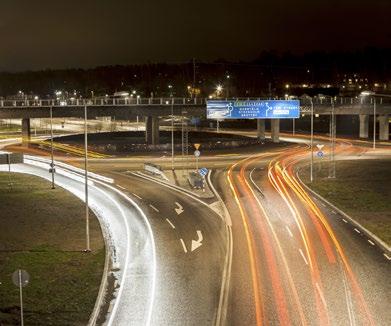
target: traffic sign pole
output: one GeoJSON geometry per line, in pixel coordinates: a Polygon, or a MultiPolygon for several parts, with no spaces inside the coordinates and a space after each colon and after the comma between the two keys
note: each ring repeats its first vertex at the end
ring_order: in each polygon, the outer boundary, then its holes
{"type": "Polygon", "coordinates": [[[23,306],[23,299],[22,282],[22,272],[19,268],[18,273],[18,277],[20,300],[20,312],[21,322],[21,326],[24,326],[23,306]]]}

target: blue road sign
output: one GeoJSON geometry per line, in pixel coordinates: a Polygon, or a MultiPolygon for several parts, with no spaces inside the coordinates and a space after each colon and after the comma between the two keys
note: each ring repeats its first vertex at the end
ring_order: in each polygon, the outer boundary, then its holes
{"type": "Polygon", "coordinates": [[[321,158],[325,155],[324,154],[322,151],[318,151],[317,154],[318,157],[321,158]]]}
{"type": "Polygon", "coordinates": [[[206,168],[200,168],[202,169],[198,169],[200,170],[198,171],[201,176],[205,177],[207,175],[208,171],[208,169],[206,168]]]}
{"type": "Polygon", "coordinates": [[[231,101],[217,100],[209,100],[207,103],[207,119],[255,119],[259,118],[266,119],[286,119],[299,118],[300,114],[300,101],[296,100],[235,100],[231,101]]]}

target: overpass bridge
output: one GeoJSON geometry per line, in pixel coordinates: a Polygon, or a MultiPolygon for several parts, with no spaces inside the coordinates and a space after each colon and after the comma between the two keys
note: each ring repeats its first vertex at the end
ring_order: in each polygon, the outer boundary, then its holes
{"type": "MultiPolygon", "coordinates": [[[[30,137],[30,118],[49,118],[51,110],[53,118],[67,117],[84,118],[84,112],[86,108],[88,119],[111,116],[119,120],[129,120],[139,117],[144,117],[146,125],[146,141],[150,144],[159,144],[159,118],[166,116],[194,116],[206,118],[206,107],[207,99],[201,98],[135,98],[131,97],[125,98],[118,98],[105,97],[101,98],[79,99],[39,99],[29,100],[25,99],[15,100],[0,100],[0,119],[22,119],[22,138],[28,141],[30,137]]],[[[310,115],[313,106],[314,114],[323,115],[329,115],[333,112],[337,115],[359,115],[360,121],[360,138],[368,138],[369,120],[370,115],[375,115],[379,123],[379,140],[389,140],[389,116],[391,112],[391,98],[366,96],[354,97],[327,97],[319,96],[312,98],[306,97],[300,98],[301,116],[310,115]],[[376,113],[374,114],[375,100],[376,102],[376,113]]],[[[273,141],[279,142],[279,119],[271,119],[271,131],[273,141]]],[[[265,119],[258,119],[257,124],[259,138],[264,138],[265,124],[265,119]]],[[[231,101],[261,100],[266,98],[232,98],[231,101]]]]}

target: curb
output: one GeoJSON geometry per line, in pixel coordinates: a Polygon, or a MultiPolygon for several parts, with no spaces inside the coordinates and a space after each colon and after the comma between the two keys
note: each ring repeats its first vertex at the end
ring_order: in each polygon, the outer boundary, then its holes
{"type": "Polygon", "coordinates": [[[373,241],[384,251],[388,254],[391,254],[391,247],[389,246],[382,240],[358,222],[353,218],[331,203],[319,194],[313,190],[303,182],[299,175],[299,171],[298,170],[296,174],[298,178],[298,179],[303,186],[314,196],[319,200],[323,201],[325,203],[348,220],[355,226],[361,230],[365,235],[373,241]]]}
{"type": "Polygon", "coordinates": [[[101,312],[101,308],[104,304],[104,300],[107,290],[108,277],[110,261],[110,256],[111,258],[109,247],[106,236],[106,230],[103,235],[106,253],[105,254],[105,260],[104,269],[102,275],[100,287],[98,293],[93,310],[90,316],[87,326],[95,326],[101,312]]]}

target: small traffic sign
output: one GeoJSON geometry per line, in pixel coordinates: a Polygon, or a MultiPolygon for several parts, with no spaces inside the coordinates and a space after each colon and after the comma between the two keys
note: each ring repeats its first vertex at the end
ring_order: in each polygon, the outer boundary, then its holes
{"type": "Polygon", "coordinates": [[[24,270],[16,270],[12,275],[12,280],[15,286],[20,287],[24,287],[28,285],[30,278],[29,274],[24,270]]]}
{"type": "Polygon", "coordinates": [[[199,174],[204,177],[205,176],[208,174],[208,169],[206,168],[203,168],[199,169],[199,174]]]}
{"type": "Polygon", "coordinates": [[[201,145],[200,143],[195,143],[194,146],[196,150],[200,150],[199,149],[201,145]]]}
{"type": "Polygon", "coordinates": [[[194,153],[195,156],[198,157],[199,157],[201,153],[200,152],[199,150],[195,150],[194,153]]]}
{"type": "Polygon", "coordinates": [[[320,158],[323,158],[324,154],[322,151],[318,151],[320,152],[317,152],[317,156],[320,158]]]}

